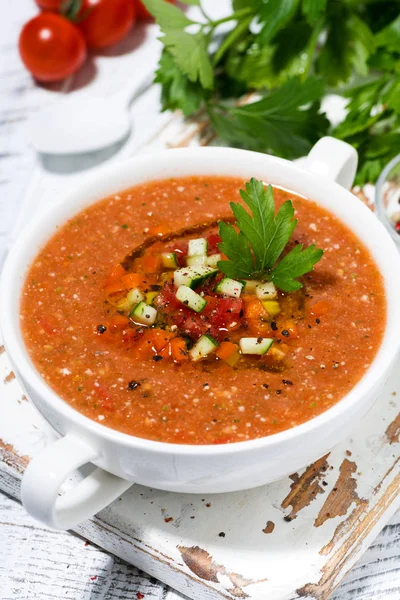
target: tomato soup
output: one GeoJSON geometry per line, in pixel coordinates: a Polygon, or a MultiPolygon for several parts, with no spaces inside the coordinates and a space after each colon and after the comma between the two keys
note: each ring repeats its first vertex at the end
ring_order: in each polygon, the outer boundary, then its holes
{"type": "Polygon", "coordinates": [[[225,277],[217,265],[223,258],[217,221],[232,222],[231,201],[240,201],[239,192],[245,182],[236,178],[195,176],[146,183],[99,201],[60,226],[32,263],[24,287],[21,306],[21,322],[25,343],[34,365],[47,383],[73,408],[102,425],[136,436],[169,443],[210,444],[238,442],[278,433],[317,416],[340,400],[364,375],[380,346],[386,321],[386,304],[382,278],[366,247],[337,218],[312,201],[287,191],[274,188],[276,208],[291,198],[298,222],[288,247],[315,244],[325,252],[313,270],[299,278],[303,287],[293,292],[282,291],[271,282],[225,277]]]}

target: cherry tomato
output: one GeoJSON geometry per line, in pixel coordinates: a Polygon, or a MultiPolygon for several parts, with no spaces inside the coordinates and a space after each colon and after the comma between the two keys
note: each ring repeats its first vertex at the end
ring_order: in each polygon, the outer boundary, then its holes
{"type": "MultiPolygon", "coordinates": [[[[138,20],[153,20],[152,16],[141,1],[142,0],[133,0],[133,3],[136,15],[138,20]]],[[[175,1],[173,0],[167,0],[168,2],[172,3],[175,1]]]]}
{"type": "Polygon", "coordinates": [[[36,4],[43,10],[50,11],[60,11],[62,2],[64,0],[35,0],[36,4]]]}
{"type": "Polygon", "coordinates": [[[22,29],[19,40],[19,51],[23,63],[36,79],[47,82],[61,80],[73,73],[82,65],[86,57],[86,46],[83,37],[77,28],[62,16],[51,13],[42,13],[28,22],[22,29]]]}
{"type": "Polygon", "coordinates": [[[79,14],[84,17],[78,24],[86,40],[88,47],[94,49],[99,49],[107,47],[116,43],[125,37],[131,28],[135,20],[135,11],[131,0],[83,0],[81,9],[79,14]]]}

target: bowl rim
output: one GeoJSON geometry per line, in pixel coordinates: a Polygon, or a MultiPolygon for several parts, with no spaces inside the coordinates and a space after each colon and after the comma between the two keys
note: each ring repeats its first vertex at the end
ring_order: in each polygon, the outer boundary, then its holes
{"type": "MultiPolygon", "coordinates": [[[[134,436],[108,427],[85,416],[64,400],[45,382],[29,358],[25,345],[19,335],[20,325],[14,328],[10,315],[17,306],[11,306],[8,289],[14,278],[14,267],[22,259],[26,268],[21,278],[24,282],[31,261],[23,260],[30,240],[40,226],[50,220],[55,222],[60,206],[66,206],[88,183],[97,181],[100,171],[103,181],[110,174],[119,170],[124,171],[144,161],[157,162],[160,157],[178,155],[186,161],[191,157],[195,159],[199,154],[224,155],[228,158],[231,154],[260,156],[260,153],[230,148],[216,147],[199,148],[195,147],[160,151],[96,168],[72,189],[67,191],[56,205],[49,206],[34,217],[15,242],[6,260],[0,282],[0,323],[6,349],[17,372],[22,371],[31,388],[59,413],[64,421],[112,443],[121,444],[133,451],[142,450],[153,453],[205,456],[244,453],[254,450],[283,444],[312,433],[341,416],[362,400],[374,386],[382,373],[388,370],[397,356],[400,335],[400,312],[392,314],[395,323],[389,322],[388,315],[381,344],[372,362],[363,376],[350,391],[332,406],[318,415],[296,426],[264,437],[218,445],[181,444],[151,440],[134,436]]],[[[347,195],[347,201],[354,203],[355,210],[363,214],[383,240],[386,247],[387,259],[400,266],[400,256],[393,241],[383,225],[363,203],[347,190],[332,180],[327,179],[323,182],[329,194],[347,195]]],[[[321,184],[322,178],[287,160],[268,155],[261,154],[265,161],[285,167],[295,175],[308,178],[312,182],[321,184]]],[[[400,299],[400,281],[384,279],[386,291],[400,299]]],[[[105,197],[104,194],[72,211],[63,223],[75,214],[105,197]]],[[[36,257],[38,249],[52,236],[46,236],[34,252],[36,257]]],[[[154,176],[145,181],[154,181],[166,178],[154,176]]],[[[194,165],[192,175],[198,174],[194,165]]],[[[386,307],[390,307],[388,296],[386,307]]],[[[132,183],[132,187],[141,183],[132,183]]]]}
{"type": "Polygon", "coordinates": [[[383,188],[386,181],[387,177],[393,168],[400,163],[400,153],[393,158],[393,159],[388,162],[380,174],[376,183],[375,190],[375,203],[377,216],[381,221],[393,240],[397,247],[400,243],[400,236],[394,228],[385,209],[383,199],[383,188]]]}

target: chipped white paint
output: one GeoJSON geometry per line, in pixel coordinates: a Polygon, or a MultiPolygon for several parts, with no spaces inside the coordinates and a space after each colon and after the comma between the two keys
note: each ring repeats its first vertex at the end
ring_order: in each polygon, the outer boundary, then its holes
{"type": "MultiPolygon", "coordinates": [[[[391,378],[381,399],[348,440],[334,450],[328,460],[330,467],[323,478],[327,485],[290,523],[284,520],[290,509],[281,509],[281,503],[290,491],[290,479],[252,491],[205,497],[187,496],[134,487],[117,502],[77,530],[80,534],[116,556],[136,565],[196,600],[206,600],[246,593],[252,600],[292,600],[297,597],[296,589],[320,580],[322,569],[348,544],[350,548],[335,568],[327,588],[318,587],[323,600],[365,550],[400,503],[400,491],[394,482],[400,476],[398,443],[389,444],[384,432],[399,412],[400,372],[391,378]],[[333,547],[329,555],[320,553],[340,523],[346,523],[356,506],[356,501],[351,504],[344,516],[328,519],[318,528],[313,527],[314,521],[338,477],[340,466],[345,458],[356,463],[356,495],[365,501],[354,525],[333,547]],[[178,548],[197,546],[202,550],[186,554],[178,548]],[[269,535],[262,531],[269,520],[276,525],[269,535]],[[367,521],[376,509],[377,514],[367,532],[367,521]],[[204,574],[199,569],[199,559],[209,568],[204,574]],[[187,560],[195,555],[194,565],[187,560]]],[[[145,596],[146,600],[178,597],[166,587],[121,561],[69,534],[51,532],[34,523],[12,499],[0,496],[0,600],[23,600],[55,598],[112,600],[145,596]]],[[[37,210],[54,201],[61,186],[72,185],[80,175],[75,172],[97,162],[91,156],[86,163],[47,161],[40,165],[25,144],[22,121],[39,104],[52,99],[53,93],[33,85],[15,55],[15,41],[20,25],[35,11],[30,0],[8,3],[7,29],[0,42],[8,60],[0,69],[6,101],[0,109],[7,135],[2,138],[2,180],[0,237],[3,241],[37,210]],[[20,195],[33,171],[31,182],[23,202],[20,195]],[[11,227],[19,213],[20,217],[16,227],[11,227]]],[[[21,456],[32,456],[53,439],[53,434],[30,404],[24,400],[16,379],[3,383],[10,370],[6,354],[0,356],[0,439],[11,447],[5,449],[0,469],[0,488],[18,499],[21,456]]],[[[400,572],[395,548],[399,538],[400,518],[398,514],[333,595],[334,600],[358,600],[371,597],[393,600],[399,596],[400,572]]],[[[158,91],[152,87],[132,105],[132,115],[135,125],[132,135],[117,157],[178,143],[197,143],[194,133],[204,134],[204,128],[196,124],[184,128],[179,116],[159,115],[158,91]]],[[[95,60],[99,71],[88,87],[99,92],[121,82],[134,68],[135,55],[128,52],[119,56],[106,56],[95,60]]],[[[86,70],[68,84],[78,89],[90,74],[86,70]]],[[[151,40],[147,47],[152,53],[155,42],[151,40]]]]}

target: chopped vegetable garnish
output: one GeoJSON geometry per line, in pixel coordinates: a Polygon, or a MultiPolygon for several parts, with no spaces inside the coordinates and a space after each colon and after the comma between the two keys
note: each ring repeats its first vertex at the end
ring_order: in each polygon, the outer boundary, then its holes
{"type": "Polygon", "coordinates": [[[245,354],[263,355],[270,349],[274,341],[274,338],[252,337],[245,338],[241,338],[239,343],[241,352],[245,354]]]}
{"type": "Polygon", "coordinates": [[[272,187],[268,186],[265,191],[263,182],[252,178],[245,186],[245,190],[240,190],[241,197],[251,211],[250,215],[241,204],[231,202],[231,207],[236,219],[235,224],[239,231],[230,223],[220,222],[219,230],[222,241],[219,249],[227,256],[228,260],[219,261],[218,266],[228,277],[237,278],[256,278],[273,281],[276,286],[283,291],[289,292],[299,289],[302,285],[297,278],[312,270],[314,266],[322,257],[324,251],[312,245],[303,250],[302,244],[295,245],[282,259],[281,256],[289,241],[297,223],[294,219],[294,209],[291,201],[284,202],[275,216],[275,205],[272,187]]]}

